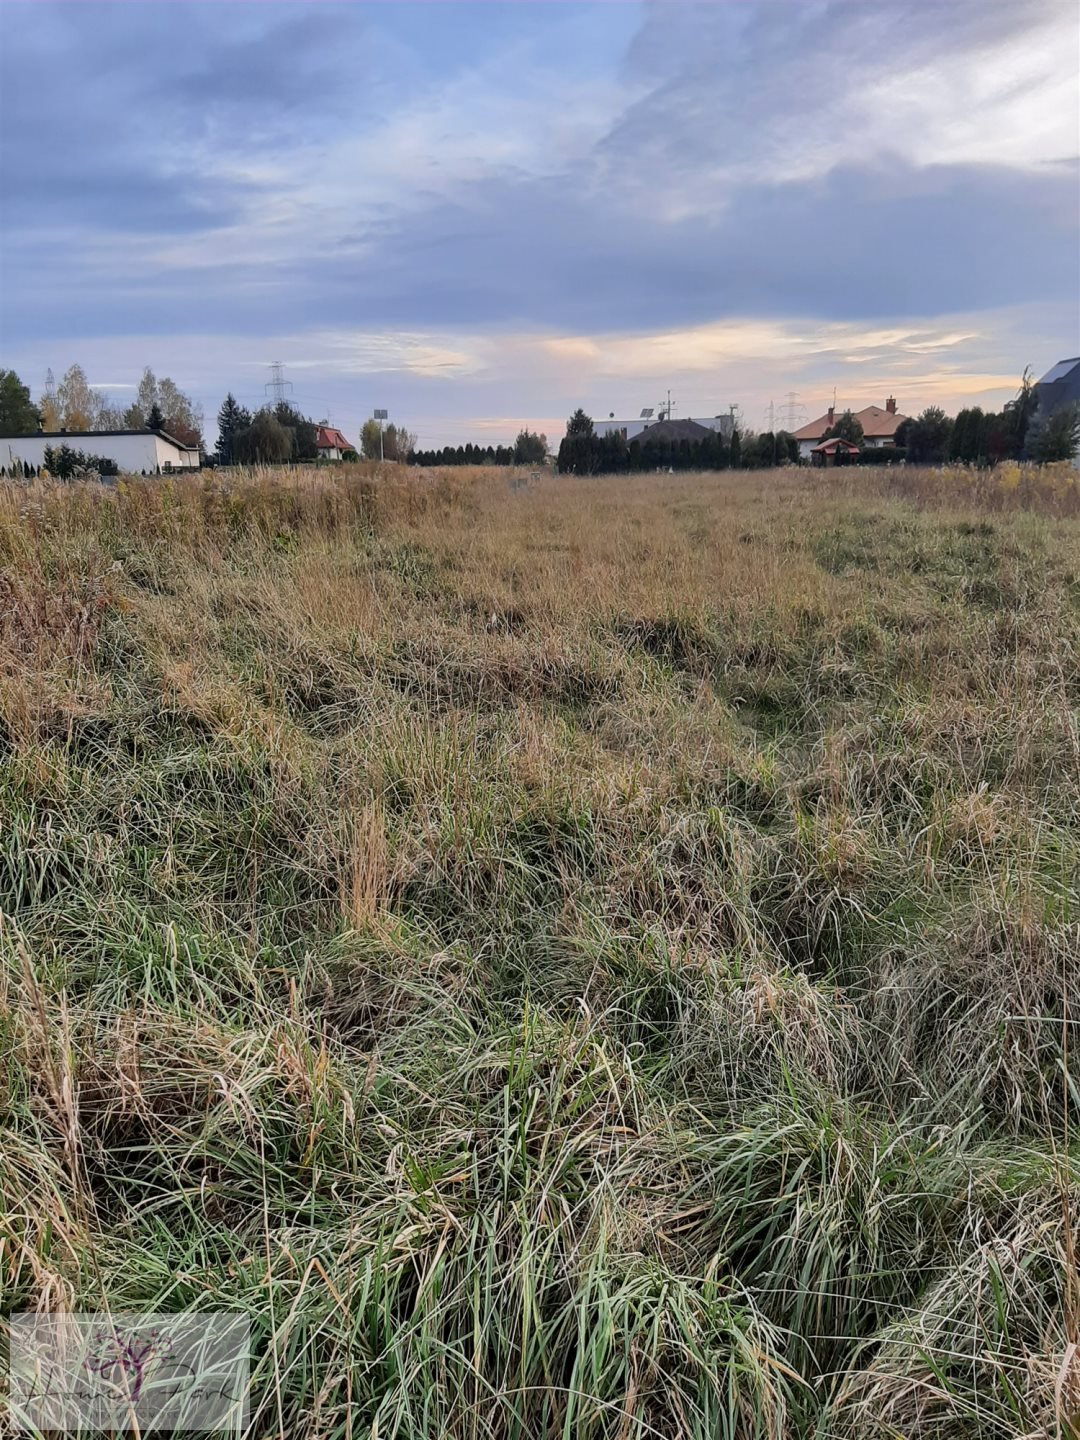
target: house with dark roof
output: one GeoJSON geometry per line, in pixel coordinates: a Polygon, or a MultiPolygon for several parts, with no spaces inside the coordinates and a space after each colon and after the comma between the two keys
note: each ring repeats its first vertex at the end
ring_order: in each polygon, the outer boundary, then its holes
{"type": "Polygon", "coordinates": [[[1037,411],[1040,417],[1047,417],[1065,405],[1080,404],[1080,356],[1059,361],[1036,383],[1035,392],[1038,400],[1037,411]]]}
{"type": "MultiPolygon", "coordinates": [[[[896,430],[909,417],[899,412],[895,398],[889,395],[884,408],[871,404],[853,414],[862,427],[864,437],[863,448],[877,448],[895,445],[896,430]]],[[[830,406],[826,413],[794,432],[794,437],[798,443],[800,459],[810,459],[815,448],[823,441],[827,430],[835,423],[839,413],[835,406],[830,406]]]]}
{"type": "MultiPolygon", "coordinates": [[[[1060,360],[1038,381],[1035,387],[1037,406],[1035,413],[1036,423],[1040,423],[1066,406],[1080,406],[1080,356],[1060,360]]],[[[1080,446],[1074,456],[1075,462],[1080,466],[1080,446]]]]}
{"type": "Polygon", "coordinates": [[[340,430],[327,424],[316,426],[316,446],[319,459],[330,460],[338,460],[342,459],[346,451],[356,449],[347,439],[340,430]]]}
{"type": "Polygon", "coordinates": [[[670,445],[679,443],[685,440],[695,445],[712,436],[712,429],[692,419],[666,419],[647,426],[633,437],[635,443],[644,445],[651,443],[670,445]]]}

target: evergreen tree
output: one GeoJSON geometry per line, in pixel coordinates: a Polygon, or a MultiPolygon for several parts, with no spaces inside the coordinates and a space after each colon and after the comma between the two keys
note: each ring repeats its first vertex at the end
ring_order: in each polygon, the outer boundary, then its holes
{"type": "Polygon", "coordinates": [[[940,407],[931,406],[926,408],[910,426],[904,427],[908,459],[916,463],[941,464],[949,451],[952,422],[940,407]]]}
{"type": "Polygon", "coordinates": [[[541,464],[546,461],[548,450],[547,439],[545,435],[533,433],[526,427],[519,432],[516,439],[514,449],[514,461],[518,464],[541,464]]]}
{"type": "Polygon", "coordinates": [[[230,391],[226,397],[218,413],[219,440],[217,449],[220,462],[226,466],[235,463],[233,451],[235,438],[238,433],[250,427],[252,420],[250,413],[240,405],[230,391]]]}
{"type": "Polygon", "coordinates": [[[976,406],[962,409],[956,415],[950,435],[947,454],[949,459],[967,463],[973,463],[979,460],[983,452],[986,418],[981,408],[976,406]]]}
{"type": "Polygon", "coordinates": [[[1046,417],[1037,417],[1030,428],[1027,438],[1031,458],[1040,463],[1047,463],[1070,460],[1076,456],[1080,445],[1080,407],[1073,405],[1063,405],[1046,417]]]}
{"type": "Polygon", "coordinates": [[[39,430],[41,418],[37,409],[31,402],[30,388],[24,385],[14,370],[0,370],[0,435],[13,436],[31,434],[39,430]]]}
{"type": "Polygon", "coordinates": [[[851,410],[847,408],[825,432],[824,439],[839,438],[857,446],[862,446],[864,439],[863,427],[851,410]]]}
{"type": "Polygon", "coordinates": [[[728,448],[729,452],[729,461],[731,468],[741,468],[742,462],[742,454],[741,456],[742,443],[740,433],[737,427],[733,427],[732,433],[728,448]]]}
{"type": "Polygon", "coordinates": [[[565,473],[595,474],[600,464],[600,453],[592,419],[579,407],[568,420],[565,437],[560,446],[558,458],[558,469],[565,473]]]}
{"type": "Polygon", "coordinates": [[[157,401],[154,401],[148,413],[146,420],[146,428],[156,432],[165,429],[165,417],[161,408],[157,401]]]}

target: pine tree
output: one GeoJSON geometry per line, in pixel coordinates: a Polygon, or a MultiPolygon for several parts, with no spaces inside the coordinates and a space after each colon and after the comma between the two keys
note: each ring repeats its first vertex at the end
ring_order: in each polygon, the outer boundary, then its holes
{"type": "Polygon", "coordinates": [[[165,417],[159,404],[155,401],[151,407],[146,419],[146,427],[151,430],[155,431],[162,430],[165,425],[165,417]]]}
{"type": "Polygon", "coordinates": [[[38,410],[31,402],[30,389],[24,385],[14,370],[0,370],[0,434],[10,436],[34,433],[39,428],[40,418],[38,410]]]}
{"type": "Polygon", "coordinates": [[[218,454],[221,463],[227,465],[235,463],[234,450],[234,442],[237,434],[250,427],[252,420],[250,413],[240,405],[230,391],[226,397],[219,411],[218,418],[219,433],[218,454]]]}

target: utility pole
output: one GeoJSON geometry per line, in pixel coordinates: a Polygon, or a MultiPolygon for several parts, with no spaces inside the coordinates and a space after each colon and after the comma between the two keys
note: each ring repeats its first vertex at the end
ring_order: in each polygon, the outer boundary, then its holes
{"type": "Polygon", "coordinates": [[[380,463],[383,463],[384,457],[383,432],[383,423],[388,419],[388,411],[385,409],[375,409],[372,416],[379,422],[380,444],[380,463]]]}

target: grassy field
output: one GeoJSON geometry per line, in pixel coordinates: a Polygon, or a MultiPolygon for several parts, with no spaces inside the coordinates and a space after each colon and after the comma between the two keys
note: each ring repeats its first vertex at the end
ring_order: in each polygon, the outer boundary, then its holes
{"type": "Polygon", "coordinates": [[[1080,503],[1069,475],[857,472],[570,479],[478,473],[121,483],[117,490],[7,490],[0,498],[0,1286],[3,1308],[242,1309],[255,1336],[253,1433],[385,1440],[789,1440],[1010,1440],[1080,1434],[1080,1028],[1080,503]]]}

